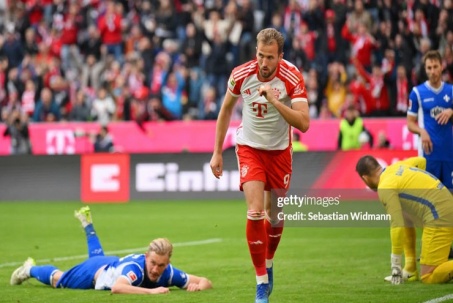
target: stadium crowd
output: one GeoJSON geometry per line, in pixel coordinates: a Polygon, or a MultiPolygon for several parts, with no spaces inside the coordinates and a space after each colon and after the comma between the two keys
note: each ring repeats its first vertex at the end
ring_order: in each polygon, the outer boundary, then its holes
{"type": "MultiPolygon", "coordinates": [[[[284,34],[287,42],[284,49],[284,58],[295,64],[304,74],[312,118],[341,117],[345,108],[352,104],[356,105],[362,116],[406,116],[408,95],[412,86],[427,80],[420,58],[430,49],[438,49],[443,57],[444,81],[453,80],[453,0],[243,0],[41,0],[2,0],[0,4],[0,121],[7,123],[22,121],[97,121],[104,125],[112,121],[133,120],[138,121],[216,119],[232,67],[249,60],[255,55],[256,33],[264,27],[274,27],[284,34]]],[[[241,108],[239,101],[233,119],[240,118],[241,108]]]]}

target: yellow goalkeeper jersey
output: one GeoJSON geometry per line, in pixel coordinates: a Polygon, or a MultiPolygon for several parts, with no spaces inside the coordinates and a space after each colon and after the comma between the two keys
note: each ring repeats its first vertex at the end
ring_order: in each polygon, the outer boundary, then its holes
{"type": "Polygon", "coordinates": [[[426,167],[426,159],[419,157],[414,157],[405,160],[397,162],[385,168],[380,177],[378,188],[379,199],[383,204],[387,212],[391,217],[391,227],[423,227],[427,226],[434,227],[453,227],[453,197],[447,188],[435,177],[424,170],[426,167]]]}

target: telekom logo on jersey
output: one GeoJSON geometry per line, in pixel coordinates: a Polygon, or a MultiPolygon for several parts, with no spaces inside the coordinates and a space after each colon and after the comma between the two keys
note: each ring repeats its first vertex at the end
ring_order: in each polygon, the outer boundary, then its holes
{"type": "Polygon", "coordinates": [[[259,118],[264,118],[264,114],[267,114],[267,103],[252,102],[253,113],[254,112],[258,113],[255,115],[259,118]]]}

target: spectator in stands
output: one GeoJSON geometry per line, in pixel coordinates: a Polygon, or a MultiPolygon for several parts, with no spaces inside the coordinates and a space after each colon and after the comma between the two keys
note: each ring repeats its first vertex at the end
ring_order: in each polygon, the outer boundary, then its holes
{"type": "MultiPolygon", "coordinates": [[[[373,138],[370,132],[365,128],[363,120],[360,116],[359,112],[353,104],[349,104],[346,110],[345,110],[343,119],[340,120],[338,142],[338,149],[345,151],[350,150],[360,149],[364,143],[368,144],[371,148],[373,145],[373,138]]],[[[351,99],[353,98],[350,94],[347,98],[351,99]]]]}
{"type": "Polygon", "coordinates": [[[91,109],[89,104],[87,101],[87,97],[84,92],[83,89],[79,89],[76,94],[76,97],[75,102],[70,112],[69,116],[69,120],[72,121],[87,121],[91,120],[91,109]]]}
{"type": "Polygon", "coordinates": [[[324,92],[327,100],[327,104],[328,108],[332,115],[336,117],[341,117],[341,111],[346,98],[347,90],[346,84],[347,78],[347,74],[345,68],[342,64],[337,62],[332,62],[334,63],[329,64],[329,72],[327,85],[324,92]]]}
{"type": "Polygon", "coordinates": [[[396,115],[401,116],[406,116],[408,107],[409,93],[411,89],[409,83],[410,83],[407,77],[407,73],[405,68],[402,64],[397,67],[397,74],[395,86],[394,85],[396,100],[396,115]]]}
{"type": "Polygon", "coordinates": [[[36,106],[33,116],[33,122],[55,122],[60,120],[60,110],[58,106],[54,100],[52,90],[46,87],[42,89],[41,93],[41,97],[36,106]]]}
{"type": "Polygon", "coordinates": [[[116,61],[123,62],[123,51],[122,28],[122,15],[118,14],[115,7],[115,2],[112,0],[107,0],[106,3],[106,9],[105,14],[100,17],[98,22],[98,26],[103,44],[105,44],[107,48],[108,53],[114,55],[116,61]]]}
{"type": "Polygon", "coordinates": [[[227,42],[222,40],[221,34],[215,32],[212,43],[210,41],[211,51],[206,60],[206,74],[209,85],[216,88],[216,96],[218,97],[217,104],[220,105],[221,101],[222,92],[226,91],[226,87],[230,68],[227,62],[225,62],[225,55],[228,51],[228,46],[227,42]]]}
{"type": "Polygon", "coordinates": [[[111,121],[116,109],[116,105],[112,97],[108,93],[106,87],[101,87],[97,93],[97,98],[93,102],[91,115],[94,119],[94,120],[98,122],[102,125],[107,125],[111,121]]]}
{"type": "Polygon", "coordinates": [[[165,109],[170,112],[174,119],[182,119],[183,115],[183,106],[187,101],[187,96],[185,90],[185,83],[183,75],[180,71],[173,71],[168,74],[167,78],[162,87],[162,104],[165,109]]]}
{"type": "Polygon", "coordinates": [[[217,102],[216,92],[215,88],[211,86],[212,87],[206,87],[204,90],[203,95],[202,102],[200,102],[201,105],[199,110],[200,116],[199,116],[201,120],[216,120],[218,115],[219,109],[217,102]]]}
{"type": "Polygon", "coordinates": [[[37,91],[35,83],[32,79],[28,79],[25,83],[25,90],[22,94],[21,101],[21,107],[23,111],[28,117],[32,117],[35,109],[35,105],[37,102],[37,91]]]}
{"type": "Polygon", "coordinates": [[[33,56],[37,55],[39,51],[38,46],[36,40],[36,33],[34,28],[32,27],[28,27],[25,33],[25,39],[23,49],[24,47],[24,54],[28,55],[33,56]]]}
{"type": "Polygon", "coordinates": [[[185,38],[182,42],[180,48],[181,53],[185,55],[188,68],[192,68],[200,66],[200,59],[202,52],[202,44],[203,38],[200,32],[193,23],[189,23],[186,28],[185,38]]]}
{"type": "Polygon", "coordinates": [[[357,58],[353,58],[352,61],[359,75],[366,81],[368,85],[368,89],[371,93],[373,100],[373,109],[370,114],[372,116],[386,116],[390,115],[390,102],[386,85],[383,72],[381,66],[377,64],[374,65],[372,69],[372,73],[368,73],[365,69],[361,64],[357,58]]]}
{"type": "Polygon", "coordinates": [[[81,72],[81,87],[85,90],[96,91],[100,88],[102,84],[101,80],[101,75],[106,67],[106,60],[97,60],[95,54],[90,54],[86,56],[85,63],[82,67],[81,72]]]}
{"type": "Polygon", "coordinates": [[[95,134],[93,138],[92,137],[94,147],[94,151],[97,153],[113,152],[115,151],[114,146],[113,140],[110,134],[107,126],[101,126],[101,127],[98,134],[95,134]]]}
{"type": "Polygon", "coordinates": [[[349,30],[351,34],[359,34],[359,31],[364,31],[369,32],[372,28],[372,19],[371,15],[364,7],[364,2],[361,0],[354,0],[354,4],[353,9],[347,17],[348,30],[349,30]],[[366,29],[359,29],[362,24],[366,29]]]}
{"type": "MultiPolygon", "coordinates": [[[[348,19],[342,30],[342,34],[343,38],[349,41],[351,45],[351,52],[350,57],[355,58],[362,64],[367,71],[371,71],[372,59],[372,52],[376,47],[376,43],[374,38],[368,30],[367,25],[363,22],[359,22],[356,24],[348,19]],[[355,25],[357,27],[354,29],[355,25]]],[[[356,3],[361,1],[356,1],[356,3]]]]}
{"type": "Polygon", "coordinates": [[[18,67],[22,60],[24,56],[24,49],[20,40],[19,36],[16,34],[14,24],[7,24],[6,28],[6,32],[5,36],[0,35],[0,53],[8,58],[9,66],[14,67],[18,67]]]}
{"type": "Polygon", "coordinates": [[[96,62],[101,60],[101,56],[103,52],[102,50],[103,46],[105,49],[104,53],[107,53],[107,46],[103,45],[100,37],[100,33],[98,29],[95,25],[90,25],[87,30],[87,34],[85,39],[80,42],[79,47],[83,55],[87,58],[93,55],[96,62]]]}
{"type": "Polygon", "coordinates": [[[14,109],[6,119],[6,124],[7,126],[2,136],[9,136],[11,139],[11,154],[31,154],[31,145],[29,136],[28,121],[28,116],[25,114],[21,114],[19,109],[14,109]]]}
{"type": "Polygon", "coordinates": [[[66,70],[72,69],[76,69],[80,65],[79,54],[79,48],[76,46],[78,41],[78,35],[79,29],[81,25],[82,20],[79,14],[80,8],[78,2],[70,2],[69,7],[67,11],[63,16],[63,22],[61,30],[61,42],[62,44],[60,56],[62,61],[62,68],[66,70]]]}
{"type": "Polygon", "coordinates": [[[139,48],[138,47],[139,42],[143,36],[142,30],[138,24],[133,24],[129,30],[129,34],[125,39],[124,45],[125,45],[124,49],[124,53],[127,59],[128,58],[129,58],[137,52],[139,48]]]}
{"type": "Polygon", "coordinates": [[[239,44],[240,52],[239,63],[243,63],[251,59],[255,52],[255,32],[254,27],[255,23],[254,10],[253,3],[249,0],[242,0],[240,8],[238,10],[238,20],[241,24],[242,28],[239,44]]]}
{"type": "Polygon", "coordinates": [[[174,2],[169,0],[160,0],[158,8],[155,14],[155,19],[156,25],[155,34],[158,39],[159,37],[159,44],[161,44],[164,40],[169,38],[173,39],[177,37],[176,30],[177,32],[178,20],[176,19],[176,15],[174,6],[174,2]]]}

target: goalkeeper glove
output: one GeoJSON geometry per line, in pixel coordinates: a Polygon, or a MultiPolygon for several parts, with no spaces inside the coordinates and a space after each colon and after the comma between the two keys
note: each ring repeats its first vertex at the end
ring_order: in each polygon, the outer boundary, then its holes
{"type": "Polygon", "coordinates": [[[391,283],[395,285],[398,285],[403,283],[403,278],[402,274],[401,261],[402,257],[401,255],[391,254],[391,283]]]}

